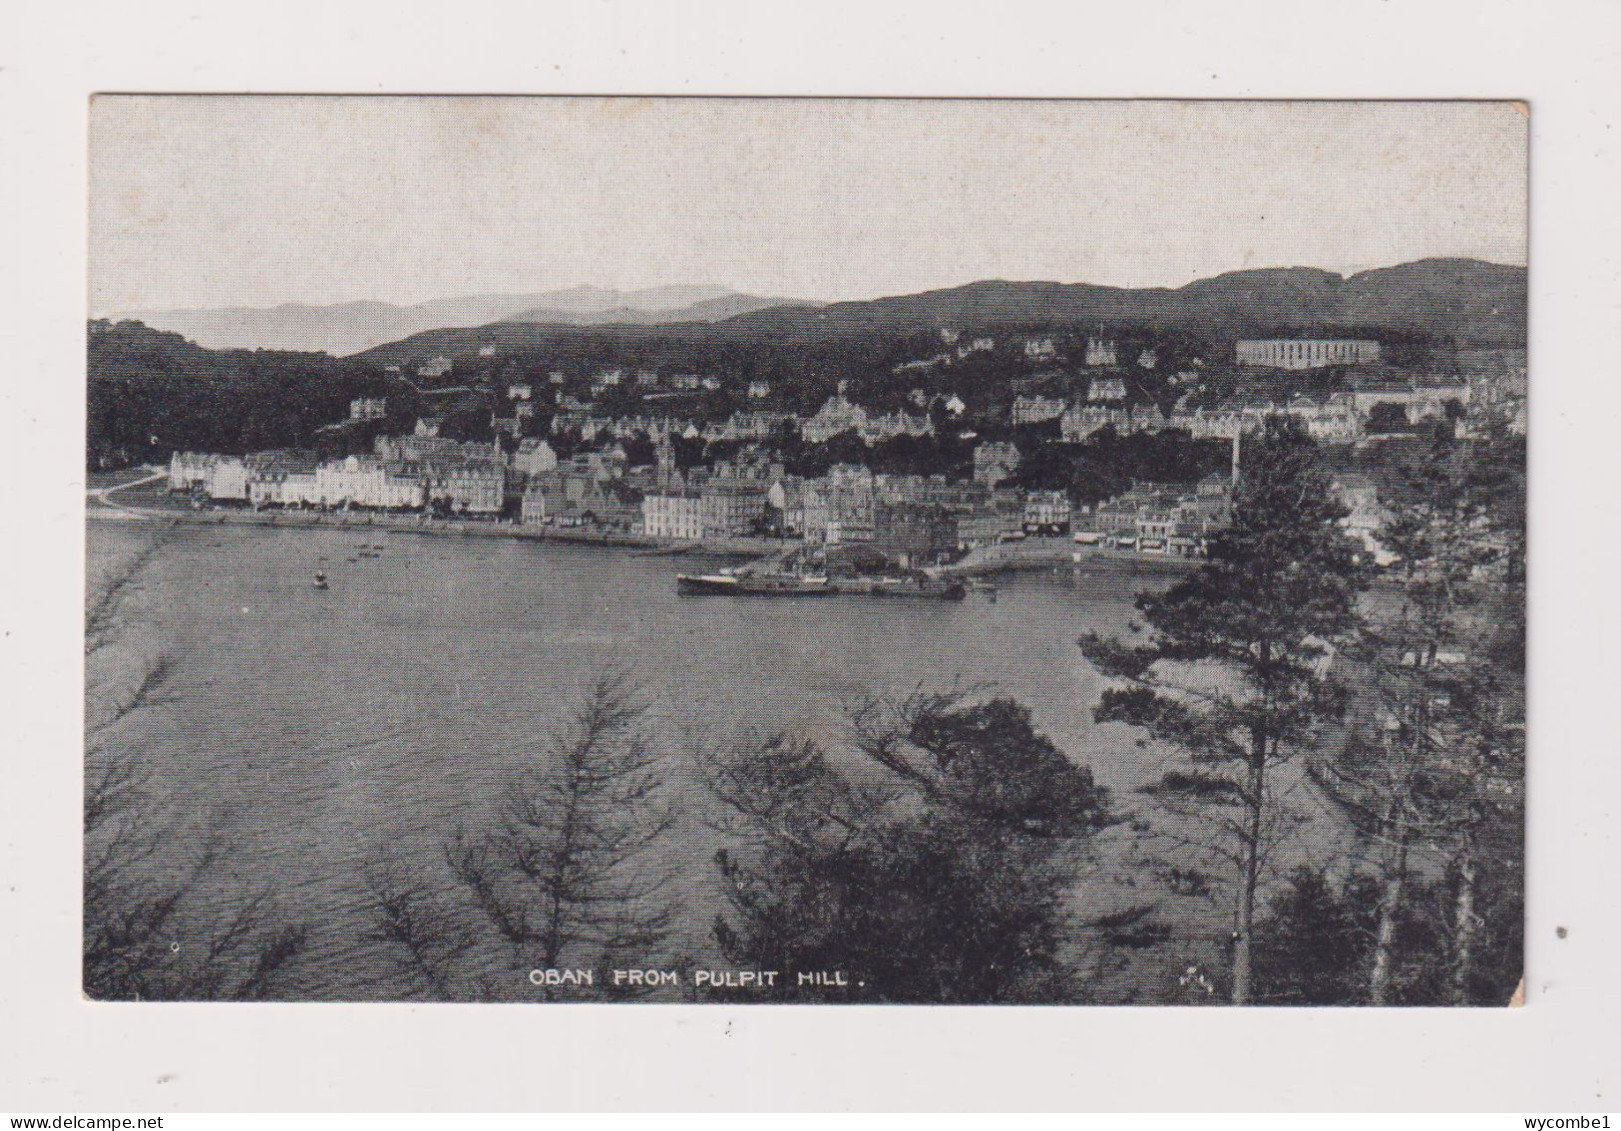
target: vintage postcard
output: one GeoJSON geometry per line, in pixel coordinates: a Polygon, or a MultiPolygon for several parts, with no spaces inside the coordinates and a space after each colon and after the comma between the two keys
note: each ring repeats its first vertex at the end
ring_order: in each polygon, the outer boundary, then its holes
{"type": "Polygon", "coordinates": [[[1507,102],[1272,102],[105,95],[91,100],[82,993],[92,1000],[1507,1006],[1522,980],[1524,874],[1528,108],[1507,102]]]}

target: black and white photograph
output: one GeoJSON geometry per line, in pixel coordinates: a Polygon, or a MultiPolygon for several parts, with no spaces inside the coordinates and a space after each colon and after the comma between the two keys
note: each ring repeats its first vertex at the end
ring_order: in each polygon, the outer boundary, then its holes
{"type": "Polygon", "coordinates": [[[0,625],[0,1126],[58,1131],[191,1131],[268,1126],[565,1128],[601,1113],[770,1124],[866,1112],[892,1122],[1075,1116],[1101,1128],[1360,1128],[1376,1112],[1397,1130],[1604,1131],[1616,1120],[1621,762],[1615,756],[1620,384],[1609,374],[1621,323],[1621,9],[1606,0],[1222,0],[750,3],[295,0],[272,6],[72,0],[0,9],[0,472],[8,501],[0,625]]]}
{"type": "Polygon", "coordinates": [[[82,994],[91,1001],[1189,1006],[1511,1007],[1524,995],[1527,550],[1527,177],[1531,107],[1511,101],[1237,101],[186,95],[97,95],[89,106],[82,994]]]}

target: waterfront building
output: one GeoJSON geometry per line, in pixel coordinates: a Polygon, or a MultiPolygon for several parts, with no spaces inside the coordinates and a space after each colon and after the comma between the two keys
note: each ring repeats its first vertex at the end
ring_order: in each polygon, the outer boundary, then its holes
{"type": "Polygon", "coordinates": [[[233,456],[220,456],[210,468],[205,489],[212,500],[248,501],[248,469],[243,459],[233,456]]]}
{"type": "Polygon", "coordinates": [[[760,520],[765,514],[768,487],[764,482],[712,481],[703,485],[700,491],[700,521],[704,538],[724,538],[744,536],[754,533],[760,520]]]}
{"type": "Polygon", "coordinates": [[[541,473],[531,477],[525,485],[520,504],[520,522],[525,525],[549,524],[555,516],[565,511],[568,505],[562,476],[554,471],[541,473]]]}
{"type": "Polygon", "coordinates": [[[186,492],[202,489],[206,486],[212,465],[219,457],[206,453],[184,452],[172,452],[168,473],[169,487],[170,492],[186,492]]]}
{"type": "Polygon", "coordinates": [[[1071,520],[1071,502],[1066,492],[1059,490],[1033,490],[1026,493],[1025,499],[1023,525],[1028,532],[1060,533],[1068,530],[1071,520]]]}
{"type": "Polygon", "coordinates": [[[282,474],[279,479],[275,503],[285,507],[321,506],[323,497],[317,485],[316,471],[292,471],[282,474]]]}
{"type": "Polygon", "coordinates": [[[703,536],[703,522],[701,510],[701,498],[697,492],[680,489],[670,491],[646,494],[641,504],[644,533],[650,536],[699,541],[703,536]]]}
{"type": "Polygon", "coordinates": [[[871,541],[873,534],[875,495],[869,471],[865,480],[852,477],[841,479],[830,476],[821,480],[805,483],[803,491],[803,536],[806,542],[834,544],[871,541]]]}
{"type": "Polygon", "coordinates": [[[1380,344],[1370,340],[1322,340],[1294,339],[1290,340],[1242,340],[1236,343],[1236,358],[1239,365],[1298,370],[1337,365],[1373,364],[1380,360],[1380,344]]]}
{"type": "Polygon", "coordinates": [[[642,532],[646,529],[643,513],[644,494],[619,480],[596,481],[590,480],[583,483],[583,490],[577,493],[570,489],[568,502],[561,512],[561,525],[592,526],[601,529],[629,532],[642,532]]]}
{"type": "Polygon", "coordinates": [[[996,544],[1023,531],[1024,503],[1016,497],[993,497],[968,511],[959,512],[956,517],[960,548],[967,549],[996,544]]]}
{"type": "Polygon", "coordinates": [[[801,521],[800,525],[801,537],[808,543],[822,543],[826,541],[830,510],[828,494],[829,488],[825,480],[806,481],[801,485],[799,496],[801,521]]]}
{"type": "Polygon", "coordinates": [[[875,505],[872,548],[905,568],[912,568],[937,562],[954,552],[959,542],[957,517],[945,507],[905,502],[898,503],[880,502],[875,505]]]}
{"type": "Polygon", "coordinates": [[[480,515],[498,514],[504,509],[506,480],[504,464],[493,460],[443,456],[430,456],[416,463],[406,465],[407,469],[421,477],[425,488],[425,503],[439,505],[457,513],[480,515]]]}
{"type": "Polygon", "coordinates": [[[874,475],[872,482],[875,499],[879,501],[960,509],[975,506],[989,495],[987,485],[978,482],[952,483],[942,475],[923,476],[885,473],[874,475]]]}
{"type": "Polygon", "coordinates": [[[1188,557],[1203,556],[1210,537],[1231,523],[1231,488],[1226,478],[1212,474],[1190,489],[1184,486],[1137,482],[1127,491],[1098,505],[1089,515],[1083,511],[1074,524],[1078,532],[1097,536],[1097,540],[1108,546],[1188,557]]]}
{"type": "Polygon", "coordinates": [[[308,495],[313,503],[315,469],[319,458],[312,452],[293,450],[271,450],[252,453],[243,459],[247,474],[246,490],[249,503],[256,508],[298,504],[308,495]],[[287,484],[288,478],[295,476],[302,477],[291,489],[287,484]]]}
{"type": "Polygon", "coordinates": [[[168,469],[168,487],[171,492],[197,493],[214,499],[247,500],[248,469],[242,458],[211,453],[173,452],[168,469]]]}
{"type": "Polygon", "coordinates": [[[376,456],[351,455],[342,459],[325,461],[315,469],[312,502],[323,507],[360,507],[382,509],[404,509],[421,507],[424,502],[423,486],[420,478],[409,473],[393,470],[376,456]]]}

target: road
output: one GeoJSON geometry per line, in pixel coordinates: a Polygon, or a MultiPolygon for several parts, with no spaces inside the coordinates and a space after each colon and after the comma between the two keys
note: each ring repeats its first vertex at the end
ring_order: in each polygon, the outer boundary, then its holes
{"type": "Polygon", "coordinates": [[[130,518],[141,518],[150,517],[149,512],[125,506],[113,500],[111,496],[115,492],[147,484],[167,477],[167,472],[159,470],[138,479],[108,486],[87,488],[86,495],[89,502],[130,518]]]}

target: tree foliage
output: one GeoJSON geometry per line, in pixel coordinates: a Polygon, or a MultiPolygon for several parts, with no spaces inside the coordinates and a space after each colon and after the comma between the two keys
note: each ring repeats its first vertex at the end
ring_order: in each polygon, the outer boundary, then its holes
{"type": "Polygon", "coordinates": [[[1501,435],[1482,441],[1437,440],[1417,466],[1410,467],[1380,537],[1397,561],[1387,573],[1387,593],[1365,612],[1347,656],[1356,666],[1359,698],[1348,742],[1315,765],[1330,794],[1350,811],[1375,853],[1381,882],[1376,938],[1366,976],[1369,1001],[1383,1005],[1393,988],[1396,936],[1414,875],[1414,854],[1443,859],[1458,881],[1451,931],[1453,998],[1462,1003],[1471,993],[1476,885],[1483,870],[1515,869],[1519,861],[1502,857],[1499,833],[1522,818],[1523,718],[1523,527],[1515,528],[1513,505],[1496,497],[1523,487],[1511,474],[1516,448],[1501,435]]]}
{"type": "Polygon", "coordinates": [[[1435,879],[1415,878],[1394,913],[1389,945],[1391,970],[1382,1003],[1373,999],[1367,973],[1379,943],[1383,882],[1376,876],[1355,873],[1337,884],[1324,870],[1303,866],[1296,869],[1258,922],[1254,1000],[1261,1005],[1506,1005],[1520,977],[1520,956],[1523,944],[1523,904],[1515,875],[1502,877],[1481,892],[1482,925],[1476,962],[1462,998],[1453,993],[1450,970],[1455,959],[1451,915],[1461,880],[1451,868],[1435,879]]]}
{"type": "Polygon", "coordinates": [[[163,706],[175,664],[165,655],[145,662],[131,684],[110,673],[112,655],[131,619],[131,598],[139,591],[140,576],[162,548],[162,536],[151,541],[87,599],[85,632],[88,691],[82,922],[82,982],[85,995],[96,1000],[260,1000],[283,995],[311,944],[310,926],[281,912],[270,891],[220,893],[219,882],[237,868],[236,847],[219,835],[191,827],[152,789],[127,741],[125,725],[136,715],[163,706]]]}
{"type": "Polygon", "coordinates": [[[1203,821],[1210,831],[1209,846],[1233,864],[1236,875],[1233,999],[1247,1001],[1256,891],[1269,849],[1280,832],[1268,771],[1313,741],[1343,707],[1344,693],[1326,671],[1333,645],[1355,625],[1356,598],[1364,579],[1338,521],[1347,512],[1331,498],[1315,447],[1292,422],[1274,418],[1250,449],[1235,496],[1233,524],[1213,541],[1206,562],[1163,594],[1142,594],[1137,604],[1150,630],[1147,642],[1128,644],[1092,635],[1080,641],[1085,654],[1118,685],[1106,689],[1094,713],[1097,720],[1141,726],[1154,739],[1183,749],[1193,761],[1195,773],[1160,782],[1158,798],[1168,806],[1203,821]]]}
{"type": "Polygon", "coordinates": [[[1032,725],[1027,708],[1002,698],[969,703],[962,694],[919,694],[900,700],[869,700],[852,709],[855,746],[871,760],[866,768],[842,771],[813,743],[777,738],[712,760],[708,779],[728,818],[721,826],[729,842],[716,854],[732,913],[718,919],[714,932],[724,955],[734,962],[790,970],[849,971],[851,987],[826,991],[832,999],[949,1003],[1070,1000],[1082,992],[1060,955],[1065,929],[1059,901],[1063,871],[1057,864],[1067,837],[1081,836],[1104,824],[1106,800],[1085,769],[1071,765],[1032,725]]]}
{"type": "MultiPolygon", "coordinates": [[[[528,999],[537,993],[524,976],[529,970],[610,966],[621,956],[654,961],[667,936],[672,912],[664,894],[669,878],[656,847],[672,823],[659,756],[642,731],[645,706],[625,673],[609,669],[592,680],[571,723],[545,759],[516,776],[490,825],[463,831],[445,846],[445,857],[457,902],[430,883],[405,881],[385,865],[372,880],[377,937],[390,944],[416,990],[437,996],[528,999]]],[[[537,992],[551,1000],[556,990],[546,986],[537,992]]]]}

